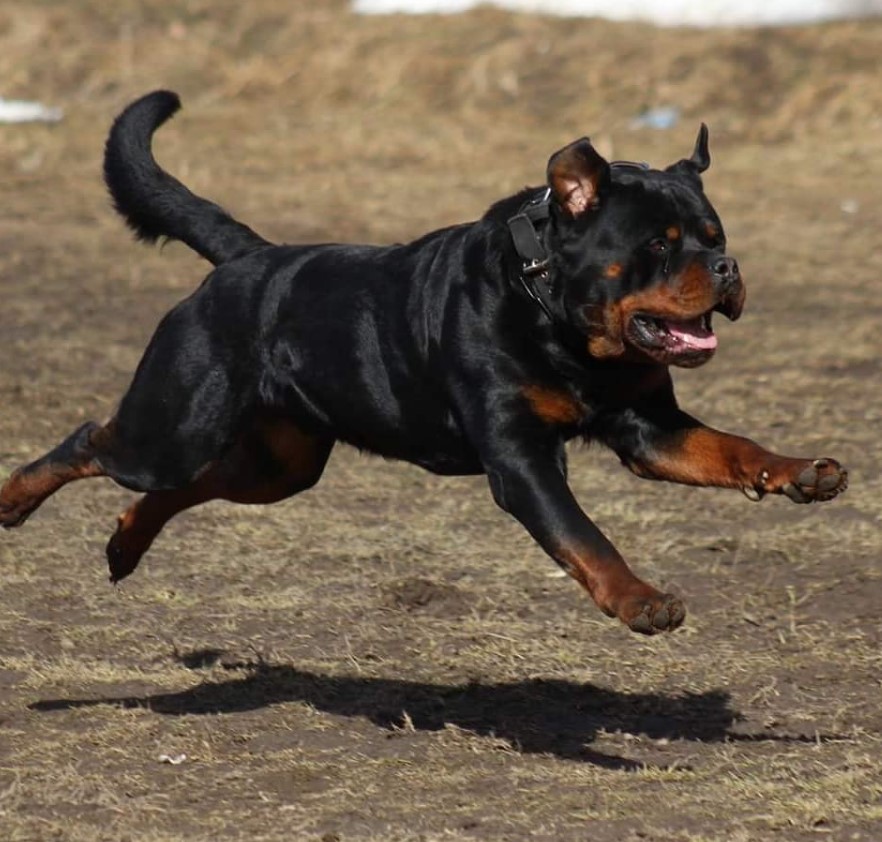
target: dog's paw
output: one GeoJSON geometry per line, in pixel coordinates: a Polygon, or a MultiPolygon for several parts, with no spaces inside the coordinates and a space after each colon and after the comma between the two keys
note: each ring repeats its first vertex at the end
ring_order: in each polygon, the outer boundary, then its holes
{"type": "Polygon", "coordinates": [[[23,488],[18,478],[18,474],[14,473],[0,490],[0,528],[9,529],[21,526],[38,506],[40,501],[36,501],[29,495],[22,495],[23,488]]]}
{"type": "Polygon", "coordinates": [[[140,555],[132,555],[113,535],[106,547],[106,555],[110,581],[115,584],[134,572],[140,560],[140,555]]]}
{"type": "Polygon", "coordinates": [[[783,484],[779,490],[795,503],[805,503],[830,500],[846,489],[848,485],[848,473],[835,459],[821,458],[809,462],[789,481],[783,484]]]}
{"type": "Polygon", "coordinates": [[[632,631],[642,634],[651,635],[666,631],[673,631],[683,623],[686,615],[686,610],[682,601],[673,594],[661,594],[629,604],[626,610],[620,613],[620,617],[632,631]]]}
{"type": "Polygon", "coordinates": [[[21,526],[31,514],[35,507],[24,505],[13,505],[5,506],[0,503],[0,527],[7,529],[11,529],[21,526]]]}
{"type": "Polygon", "coordinates": [[[150,540],[133,529],[127,521],[125,515],[121,515],[118,520],[117,529],[110,539],[106,547],[106,555],[111,582],[115,584],[133,573],[150,544],[150,540]]]}
{"type": "Polygon", "coordinates": [[[753,483],[741,489],[751,501],[759,501],[767,494],[783,494],[797,504],[831,500],[848,487],[848,473],[835,459],[823,458],[811,460],[798,460],[781,457],[759,473],[753,483]]]}

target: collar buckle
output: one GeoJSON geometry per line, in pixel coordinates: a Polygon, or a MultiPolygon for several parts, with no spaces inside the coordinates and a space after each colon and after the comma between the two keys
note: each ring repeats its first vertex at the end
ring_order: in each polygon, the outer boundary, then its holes
{"type": "Polygon", "coordinates": [[[547,257],[543,259],[534,259],[524,265],[521,270],[524,276],[529,277],[537,276],[543,279],[547,277],[549,273],[549,268],[550,262],[547,257]]]}

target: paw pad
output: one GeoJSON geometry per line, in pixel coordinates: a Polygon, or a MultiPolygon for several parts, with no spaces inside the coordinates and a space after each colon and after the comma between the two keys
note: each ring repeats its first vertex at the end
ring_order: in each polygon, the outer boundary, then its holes
{"type": "Polygon", "coordinates": [[[795,481],[785,484],[782,488],[782,492],[794,502],[801,503],[830,500],[846,489],[848,485],[848,473],[837,461],[827,458],[815,459],[796,476],[795,481]]]}
{"type": "Polygon", "coordinates": [[[686,615],[685,607],[680,599],[670,594],[663,594],[657,599],[645,602],[638,613],[626,623],[632,631],[643,634],[652,635],[665,631],[672,631],[681,625],[686,615]]]}

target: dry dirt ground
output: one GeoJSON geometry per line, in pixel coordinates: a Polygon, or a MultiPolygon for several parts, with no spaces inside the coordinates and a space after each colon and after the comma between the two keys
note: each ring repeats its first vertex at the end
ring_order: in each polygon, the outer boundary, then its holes
{"type": "Polygon", "coordinates": [[[445,479],[338,448],[319,487],[297,499],[268,508],[211,504],[174,521],[134,577],[114,589],[106,580],[102,547],[130,494],[103,480],[67,487],[17,532],[0,535],[0,838],[7,840],[633,840],[879,840],[882,832],[880,334],[882,323],[882,96],[879,21],[777,31],[696,32],[477,12],[457,18],[353,18],[340,1],[13,2],[0,8],[0,94],[65,106],[61,124],[0,126],[0,468],[3,473],[49,448],[79,422],[111,413],[159,316],[199,282],[207,266],[178,244],[157,251],[133,244],[102,192],[99,163],[108,122],[129,99],[158,86],[179,90],[186,109],[157,139],[158,155],[168,168],[276,240],[394,240],[479,215],[492,200],[541,179],[548,153],[586,132],[609,154],[664,164],[690,151],[699,119],[710,123],[714,166],[705,179],[749,282],[748,309],[738,325],[720,325],[721,351],[707,368],[676,375],[682,403],[703,419],[793,454],[836,456],[851,470],[851,489],[831,504],[800,507],[778,498],[754,505],[736,493],[643,483],[599,449],[573,449],[571,479],[584,506],[645,578],[682,592],[691,609],[686,626],[674,635],[644,640],[604,617],[492,502],[482,479],[445,479]],[[649,106],[678,106],[683,119],[668,132],[629,128],[633,117],[649,106]]]}

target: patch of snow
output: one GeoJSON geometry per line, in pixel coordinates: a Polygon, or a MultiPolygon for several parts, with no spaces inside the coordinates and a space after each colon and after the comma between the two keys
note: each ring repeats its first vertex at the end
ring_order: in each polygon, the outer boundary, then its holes
{"type": "Polygon", "coordinates": [[[0,98],[0,123],[18,123],[39,121],[40,122],[56,122],[62,119],[63,113],[61,109],[48,107],[38,102],[0,98]]]}
{"type": "Polygon", "coordinates": [[[402,12],[417,14],[462,12],[480,5],[490,5],[516,11],[575,17],[599,17],[617,21],[638,20],[665,26],[768,26],[817,22],[838,19],[865,18],[882,15],[882,0],[740,0],[734,3],[728,0],[594,0],[353,0],[353,8],[357,13],[378,14],[402,12]]]}

